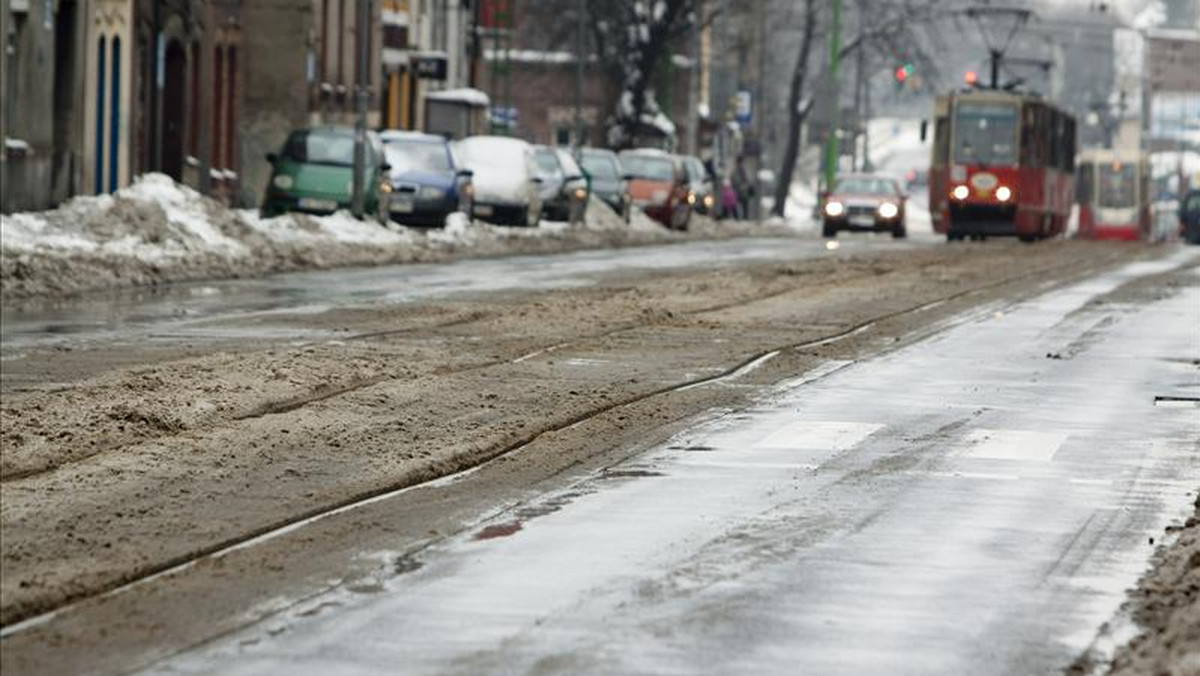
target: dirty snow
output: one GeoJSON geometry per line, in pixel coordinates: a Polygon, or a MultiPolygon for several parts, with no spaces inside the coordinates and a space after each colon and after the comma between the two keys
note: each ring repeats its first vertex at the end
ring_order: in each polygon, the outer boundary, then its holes
{"type": "Polygon", "coordinates": [[[189,280],[258,276],[289,270],[445,260],[465,256],[490,256],[657,243],[682,239],[780,233],[780,229],[747,224],[712,224],[689,233],[673,233],[635,209],[631,224],[626,224],[602,202],[593,199],[585,224],[546,222],[535,228],[508,228],[471,220],[461,213],[449,216],[445,228],[427,230],[358,220],[343,211],[323,218],[294,213],[264,220],[256,210],[230,209],[161,174],[149,174],[113,195],[76,197],[51,211],[21,213],[0,217],[0,293],[7,299],[71,294],[94,289],[153,285],[189,280]]]}

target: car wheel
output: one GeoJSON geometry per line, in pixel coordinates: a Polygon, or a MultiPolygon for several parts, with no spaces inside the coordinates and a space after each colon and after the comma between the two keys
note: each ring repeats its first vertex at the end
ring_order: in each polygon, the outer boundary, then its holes
{"type": "Polygon", "coordinates": [[[822,235],[826,238],[836,238],[837,236],[838,230],[837,226],[832,224],[828,222],[823,222],[822,235]]]}
{"type": "Polygon", "coordinates": [[[901,239],[906,238],[907,234],[905,224],[901,223],[894,225],[891,231],[892,237],[895,239],[901,239]]]}
{"type": "Polygon", "coordinates": [[[946,238],[947,242],[955,242],[964,240],[964,235],[950,232],[946,234],[946,238]]]}

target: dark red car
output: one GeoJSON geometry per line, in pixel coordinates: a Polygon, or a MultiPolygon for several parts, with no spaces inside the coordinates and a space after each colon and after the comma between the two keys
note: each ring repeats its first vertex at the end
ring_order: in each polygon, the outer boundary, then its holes
{"type": "Polygon", "coordinates": [[[838,178],[833,188],[822,201],[823,236],[833,238],[840,230],[890,232],[894,238],[906,238],[905,202],[907,198],[897,181],[885,176],[866,174],[848,174],[838,178]]]}

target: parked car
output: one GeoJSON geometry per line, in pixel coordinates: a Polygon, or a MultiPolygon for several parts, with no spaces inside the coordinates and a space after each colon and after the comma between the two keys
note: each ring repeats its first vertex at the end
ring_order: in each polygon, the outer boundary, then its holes
{"type": "Polygon", "coordinates": [[[582,148],[580,155],[580,164],[588,180],[590,191],[612,208],[626,223],[630,222],[632,199],[629,194],[627,182],[617,154],[609,150],[590,148],[582,148]]]}
{"type": "Polygon", "coordinates": [[[535,146],[534,157],[541,180],[541,195],[543,202],[543,216],[549,220],[578,222],[583,220],[588,194],[586,182],[583,172],[567,151],[544,146],[535,146]]]}
{"type": "Polygon", "coordinates": [[[452,151],[450,143],[444,137],[414,132],[386,131],[380,134],[386,161],[390,166],[388,179],[391,190],[388,201],[388,212],[391,219],[409,225],[442,226],[449,214],[459,211],[469,214],[471,210],[472,172],[460,166],[452,151]]]}
{"type": "Polygon", "coordinates": [[[477,217],[499,224],[535,226],[539,223],[542,209],[541,187],[542,181],[536,170],[533,147],[523,140],[498,136],[474,136],[459,141],[455,151],[465,167],[473,172],[472,180],[474,188],[472,213],[477,217]]]}
{"type": "Polygon", "coordinates": [[[848,174],[839,178],[830,192],[822,199],[823,233],[824,237],[835,237],[840,230],[891,232],[894,238],[906,237],[905,203],[908,198],[896,181],[885,176],[869,174],[848,174]]]}
{"type": "Polygon", "coordinates": [[[697,213],[708,215],[718,215],[718,206],[717,193],[713,179],[709,174],[703,163],[697,156],[680,156],[687,173],[689,190],[688,202],[697,213]]]}
{"type": "MultiPolygon", "coordinates": [[[[346,126],[327,126],[293,130],[278,153],[268,153],[267,158],[272,165],[272,172],[260,211],[263,217],[272,217],[287,212],[295,211],[319,215],[328,215],[340,209],[350,209],[352,200],[354,153],[354,129],[346,126]]],[[[368,132],[364,210],[386,223],[386,193],[380,191],[381,178],[389,168],[378,135],[368,132]]]]}
{"type": "Polygon", "coordinates": [[[652,149],[624,150],[619,155],[622,166],[629,178],[629,189],[635,205],[641,207],[647,215],[670,228],[684,230],[688,229],[692,209],[688,203],[688,187],[687,172],[679,158],[660,150],[652,149]]]}
{"type": "Polygon", "coordinates": [[[1180,236],[1186,243],[1195,244],[1200,244],[1200,190],[1191,190],[1185,194],[1179,205],[1180,236]]]}

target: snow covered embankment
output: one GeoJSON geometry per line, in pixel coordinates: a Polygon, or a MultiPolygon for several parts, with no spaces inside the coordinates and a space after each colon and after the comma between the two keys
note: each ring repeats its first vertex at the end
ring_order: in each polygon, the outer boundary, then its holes
{"type": "MultiPolygon", "coordinates": [[[[600,202],[593,203],[584,226],[547,222],[535,229],[503,228],[452,216],[445,229],[426,231],[357,220],[342,212],[325,218],[293,214],[261,220],[254,210],[230,210],[161,174],[149,174],[114,195],[76,197],[53,211],[16,214],[0,218],[0,291],[5,299],[62,295],[98,289],[161,284],[179,281],[255,276],[284,271],[345,266],[444,260],[455,257],[552,252],[592,247],[619,246],[672,241],[683,238],[642,217],[627,226],[600,202]]],[[[717,234],[710,227],[692,236],[751,234],[745,225],[717,234]]]]}

